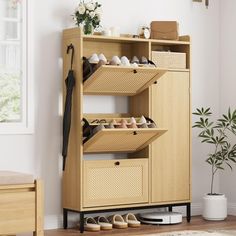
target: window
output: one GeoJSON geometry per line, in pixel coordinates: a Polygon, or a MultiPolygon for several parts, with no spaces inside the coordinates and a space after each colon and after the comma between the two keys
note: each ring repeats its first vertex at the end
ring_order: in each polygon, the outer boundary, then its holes
{"type": "Polygon", "coordinates": [[[32,132],[32,80],[32,72],[28,68],[33,66],[29,66],[28,62],[33,60],[29,60],[29,45],[30,47],[28,20],[28,0],[0,0],[0,133],[25,133],[32,132]]]}

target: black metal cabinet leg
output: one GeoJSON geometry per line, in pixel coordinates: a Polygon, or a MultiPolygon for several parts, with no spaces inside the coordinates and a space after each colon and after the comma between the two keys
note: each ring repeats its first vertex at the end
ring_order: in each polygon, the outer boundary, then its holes
{"type": "Polygon", "coordinates": [[[68,225],[68,210],[63,208],[63,225],[64,229],[67,229],[68,225]]]}
{"type": "Polygon", "coordinates": [[[173,211],[173,207],[172,206],[168,206],[168,211],[171,212],[173,211]]]}
{"type": "Polygon", "coordinates": [[[191,203],[187,203],[186,208],[187,218],[187,222],[190,222],[191,220],[191,203]]]}
{"type": "Polygon", "coordinates": [[[83,233],[84,231],[84,213],[82,212],[80,212],[80,233],[83,233]]]}

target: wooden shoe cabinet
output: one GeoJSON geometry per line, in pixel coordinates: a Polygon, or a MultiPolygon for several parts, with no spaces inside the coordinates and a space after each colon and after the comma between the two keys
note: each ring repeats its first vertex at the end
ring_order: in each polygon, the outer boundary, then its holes
{"type": "MultiPolygon", "coordinates": [[[[67,228],[68,212],[71,211],[81,213],[80,229],[83,233],[83,223],[84,215],[89,213],[110,212],[117,210],[140,209],[160,207],[168,207],[171,212],[173,206],[186,206],[187,212],[187,220],[190,221],[191,186],[191,106],[190,48],[191,46],[189,36],[180,37],[180,41],[175,41],[98,36],[94,35],[88,36],[82,34],[78,28],[63,30],[63,78],[65,79],[70,68],[71,59],[67,52],[68,45],[73,44],[75,51],[73,68],[76,79],[76,84],[73,92],[71,129],[66,164],[63,174],[63,206],[64,228],[67,228]],[[177,69],[142,67],[135,68],[106,65],[102,66],[83,83],[83,56],[88,58],[94,53],[103,53],[109,60],[115,55],[120,57],[124,55],[130,58],[135,55],[139,57],[144,56],[151,59],[153,51],[164,51],[162,50],[186,53],[186,69],[177,69]],[[103,129],[99,131],[89,140],[83,144],[82,126],[81,122],[84,117],[90,122],[95,119],[118,119],[130,117],[141,117],[142,115],[152,118],[157,124],[157,128],[120,129],[103,129]],[[128,96],[129,108],[128,114],[83,114],[83,95],[99,95],[128,96]],[[89,161],[84,157],[89,153],[101,154],[106,153],[127,154],[126,158],[117,158],[106,160],[95,159],[89,161]]],[[[65,102],[66,88],[63,80],[63,96],[65,102]]]]}

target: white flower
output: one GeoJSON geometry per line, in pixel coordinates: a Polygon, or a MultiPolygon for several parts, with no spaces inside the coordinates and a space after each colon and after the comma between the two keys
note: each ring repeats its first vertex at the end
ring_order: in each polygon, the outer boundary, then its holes
{"type": "Polygon", "coordinates": [[[89,14],[92,19],[95,15],[95,12],[93,11],[92,10],[89,14]]]}
{"type": "Polygon", "coordinates": [[[101,14],[96,14],[96,16],[97,16],[100,21],[101,19],[101,14]]]}
{"type": "Polygon", "coordinates": [[[84,14],[86,9],[85,8],[84,4],[79,4],[78,9],[77,9],[79,13],[80,14],[84,14]]]}
{"type": "Polygon", "coordinates": [[[93,11],[95,7],[96,6],[92,3],[94,2],[90,2],[86,4],[86,9],[90,11],[93,11]]]}
{"type": "Polygon", "coordinates": [[[95,9],[95,14],[100,15],[102,14],[102,9],[103,8],[99,7],[95,9]]]}

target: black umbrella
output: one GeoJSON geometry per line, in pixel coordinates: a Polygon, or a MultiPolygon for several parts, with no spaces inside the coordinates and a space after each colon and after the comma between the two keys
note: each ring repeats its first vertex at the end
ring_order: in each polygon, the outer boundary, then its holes
{"type": "Polygon", "coordinates": [[[74,52],[74,47],[71,43],[67,48],[67,54],[69,54],[69,51],[72,50],[71,59],[71,67],[68,73],[67,79],[65,80],[66,88],[66,96],[64,112],[63,121],[63,147],[62,151],[63,161],[63,172],[65,169],[66,160],[68,147],[70,128],[71,124],[71,113],[72,101],[72,97],[73,89],[75,85],[75,80],[74,73],[72,69],[73,64],[74,52]]]}

